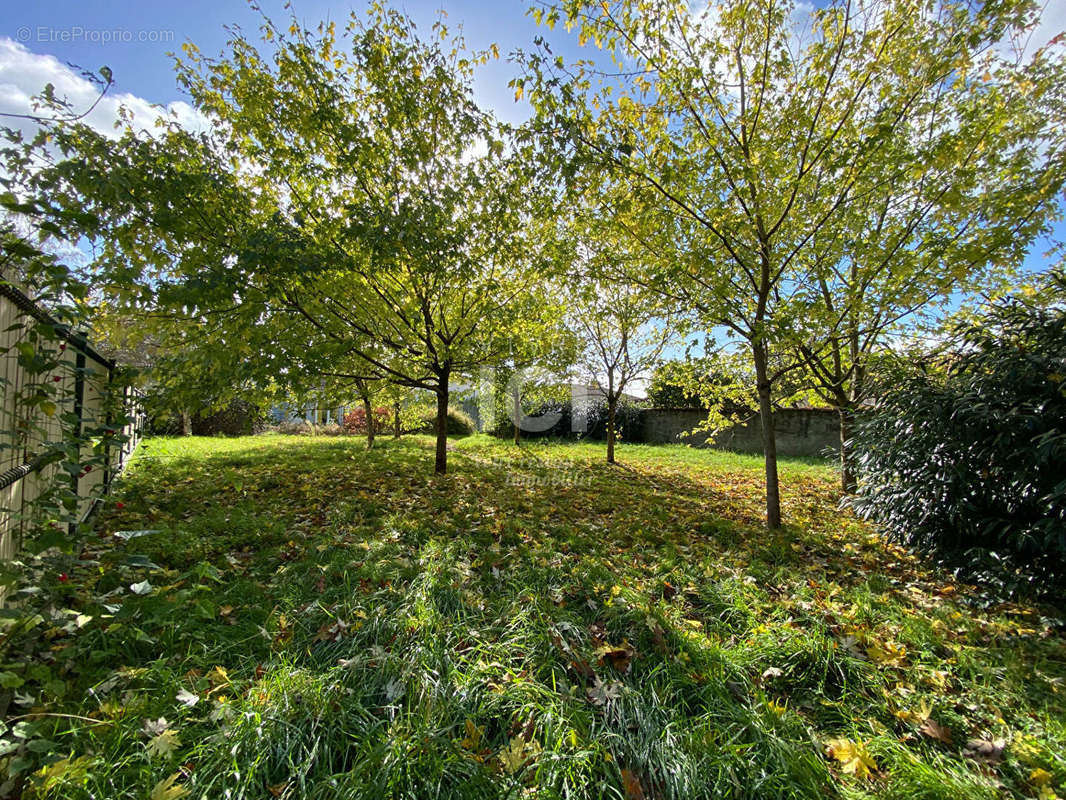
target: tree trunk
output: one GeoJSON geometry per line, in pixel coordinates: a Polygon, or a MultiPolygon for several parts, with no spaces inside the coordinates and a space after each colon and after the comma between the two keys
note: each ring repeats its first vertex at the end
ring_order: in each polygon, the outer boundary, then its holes
{"type": "Polygon", "coordinates": [[[397,401],[394,405],[394,438],[397,439],[401,438],[401,404],[397,401]]]}
{"type": "Polygon", "coordinates": [[[374,445],[375,431],[375,424],[372,406],[369,395],[364,395],[362,399],[365,413],[367,430],[367,449],[372,449],[374,445]]]}
{"type": "Polygon", "coordinates": [[[615,464],[615,426],[617,399],[612,396],[608,398],[607,440],[607,463],[611,464],[615,464]]]}
{"type": "Polygon", "coordinates": [[[447,434],[449,390],[447,372],[441,378],[441,383],[437,391],[436,447],[434,473],[439,474],[446,474],[447,466],[447,434]]]}
{"type": "Polygon", "coordinates": [[[768,528],[772,530],[780,527],[781,523],[780,496],[776,446],[776,438],[771,395],[771,386],[768,375],[768,356],[765,346],[761,343],[753,343],[753,357],[756,374],[765,467],[766,497],[766,523],[768,528]]]}
{"type": "Polygon", "coordinates": [[[855,472],[854,458],[851,448],[850,441],[852,434],[852,424],[854,420],[854,409],[847,405],[840,405],[838,409],[840,424],[840,452],[841,474],[841,489],[846,494],[854,494],[857,488],[857,478],[855,472]]]}
{"type": "Polygon", "coordinates": [[[520,445],[520,428],[519,423],[522,417],[520,394],[516,388],[512,393],[513,411],[513,440],[515,445],[520,445]]]}
{"type": "Polygon", "coordinates": [[[180,412],[180,416],[183,436],[192,436],[192,418],[189,412],[184,410],[180,412]]]}

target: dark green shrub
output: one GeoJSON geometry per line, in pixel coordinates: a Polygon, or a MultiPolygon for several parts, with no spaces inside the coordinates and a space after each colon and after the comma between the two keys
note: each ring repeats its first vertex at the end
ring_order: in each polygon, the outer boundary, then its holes
{"type": "MultiPolygon", "coordinates": [[[[466,436],[474,434],[477,430],[476,425],[469,415],[458,409],[449,407],[448,411],[447,424],[447,436],[466,436]]],[[[424,433],[436,433],[436,409],[426,410],[422,418],[423,423],[420,430],[424,433]]]]}
{"type": "Polygon", "coordinates": [[[245,400],[238,399],[232,401],[222,408],[211,411],[205,411],[195,415],[192,421],[192,431],[194,435],[206,436],[211,435],[241,436],[260,432],[266,425],[266,414],[255,405],[245,400]]]}
{"type": "MultiPolygon", "coordinates": [[[[544,402],[535,411],[527,412],[531,417],[557,413],[560,417],[549,429],[542,431],[522,431],[522,439],[549,438],[573,438],[605,441],[608,412],[606,400],[588,404],[586,411],[584,431],[572,431],[573,407],[569,400],[544,402]]],[[[640,414],[642,406],[624,399],[617,405],[615,424],[618,438],[623,441],[639,441],[642,434],[642,424],[640,414]]],[[[500,413],[489,434],[507,439],[513,435],[513,422],[508,413],[500,413]]]]}
{"type": "Polygon", "coordinates": [[[877,409],[858,421],[854,442],[862,484],[853,504],[861,514],[881,524],[898,541],[935,555],[975,576],[1045,584],[1066,579],[1066,307],[1066,279],[1060,274],[1051,277],[1049,290],[1039,300],[1015,298],[993,305],[975,324],[959,329],[933,366],[903,368],[882,395],[877,409]]]}

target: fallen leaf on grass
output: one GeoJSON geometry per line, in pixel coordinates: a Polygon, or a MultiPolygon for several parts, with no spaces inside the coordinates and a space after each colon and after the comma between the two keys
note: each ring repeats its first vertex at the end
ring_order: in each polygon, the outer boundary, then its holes
{"type": "Polygon", "coordinates": [[[882,666],[891,666],[896,667],[901,666],[906,654],[906,648],[902,645],[895,645],[889,642],[883,643],[871,643],[866,646],[866,654],[871,661],[882,666]]]}
{"type": "Polygon", "coordinates": [[[1059,800],[1052,785],[1052,774],[1048,771],[1042,768],[1037,768],[1032,770],[1029,776],[1029,780],[1037,789],[1037,800],[1059,800]]]}
{"type": "Polygon", "coordinates": [[[625,796],[626,800],[644,800],[645,796],[640,780],[633,772],[627,769],[622,769],[621,774],[625,796]]]}
{"type": "Polygon", "coordinates": [[[189,790],[184,786],[177,783],[177,781],[181,776],[181,772],[177,772],[161,780],[154,787],[149,795],[150,800],[179,800],[189,794],[189,790]]]}
{"type": "Polygon", "coordinates": [[[313,641],[318,642],[337,642],[343,639],[348,627],[347,623],[340,620],[328,621],[322,624],[316,634],[313,641]]]}
{"type": "Polygon", "coordinates": [[[145,720],[142,725],[142,731],[150,737],[159,735],[169,728],[169,723],[164,716],[154,720],[145,720]]]}
{"type": "Polygon", "coordinates": [[[589,700],[595,705],[601,707],[620,696],[622,685],[620,681],[615,680],[603,681],[597,676],[592,687],[586,689],[589,700]]]}
{"type": "Polygon", "coordinates": [[[859,646],[859,641],[857,637],[850,635],[846,635],[837,638],[838,645],[846,651],[850,656],[861,659],[865,656],[859,646]]]}
{"type": "Polygon", "coordinates": [[[928,737],[942,742],[948,744],[952,744],[952,735],[950,729],[941,725],[930,717],[927,717],[922,723],[919,729],[921,733],[928,737]]]}
{"type": "Polygon", "coordinates": [[[226,669],[220,666],[215,666],[206,676],[214,689],[227,686],[231,683],[226,669]]]}
{"type": "Polygon", "coordinates": [[[164,731],[150,740],[147,745],[147,751],[150,756],[170,757],[177,748],[181,746],[181,741],[177,731],[170,729],[164,731]]]}
{"type": "Polygon", "coordinates": [[[600,664],[609,664],[615,669],[621,672],[626,672],[630,669],[631,661],[635,655],[635,649],[624,639],[621,645],[616,646],[605,643],[596,648],[594,653],[598,658],[600,664]]]}
{"type": "Polygon", "coordinates": [[[484,732],[484,728],[476,725],[468,718],[465,722],[465,738],[460,741],[460,747],[466,750],[477,751],[479,747],[482,736],[484,732]]]}
{"type": "Polygon", "coordinates": [[[177,694],[176,698],[177,702],[189,708],[194,707],[199,701],[199,696],[184,689],[183,689],[177,694]]]}
{"type": "Polygon", "coordinates": [[[509,774],[513,774],[523,767],[526,763],[537,756],[541,750],[540,745],[534,740],[528,742],[520,736],[513,737],[508,746],[499,752],[498,758],[505,771],[509,774]]]}
{"type": "Polygon", "coordinates": [[[50,789],[59,787],[70,782],[85,781],[93,765],[93,758],[89,756],[81,756],[77,758],[68,757],[42,767],[36,772],[37,787],[49,793],[50,789]]]}
{"type": "Polygon", "coordinates": [[[993,740],[979,739],[969,739],[964,752],[964,756],[991,764],[1001,763],[1006,745],[1006,741],[1002,739],[993,740]]]}
{"type": "Polygon", "coordinates": [[[877,764],[863,742],[846,739],[833,739],[826,743],[829,756],[840,763],[842,772],[853,775],[859,778],[871,778],[873,772],[877,770],[877,764]]]}
{"type": "Polygon", "coordinates": [[[892,711],[893,716],[903,721],[919,725],[923,723],[929,718],[931,711],[931,707],[927,702],[923,701],[917,710],[899,708],[895,708],[890,698],[889,704],[892,711]]]}

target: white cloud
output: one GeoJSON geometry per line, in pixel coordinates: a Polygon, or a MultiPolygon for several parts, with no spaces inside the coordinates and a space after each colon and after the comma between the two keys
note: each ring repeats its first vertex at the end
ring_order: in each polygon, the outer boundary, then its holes
{"type": "MultiPolygon", "coordinates": [[[[12,114],[34,114],[32,98],[41,93],[46,84],[52,83],[57,97],[66,99],[78,113],[90,108],[99,95],[100,89],[76,70],[51,55],[33,53],[23,45],[5,37],[0,37],[0,111],[12,114]]],[[[210,122],[187,102],[179,101],[158,105],[130,93],[113,93],[113,88],[86,118],[85,122],[106,135],[117,135],[115,124],[119,117],[119,108],[124,107],[132,113],[136,125],[151,130],[156,119],[167,114],[191,131],[208,128],[210,122]]],[[[18,121],[8,117],[0,117],[0,124],[18,126],[28,133],[33,127],[33,123],[27,120],[18,121]]]]}

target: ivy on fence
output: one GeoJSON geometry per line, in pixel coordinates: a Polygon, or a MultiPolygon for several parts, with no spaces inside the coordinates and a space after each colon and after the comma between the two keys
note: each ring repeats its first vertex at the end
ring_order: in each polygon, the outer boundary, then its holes
{"type": "Polygon", "coordinates": [[[8,560],[21,549],[36,553],[54,547],[70,549],[77,541],[79,527],[107,491],[116,472],[120,470],[140,429],[135,394],[124,371],[95,351],[84,336],[71,329],[76,315],[57,304],[49,314],[8,281],[0,281],[0,356],[5,362],[0,381],[4,399],[0,421],[0,463],[6,467],[0,474],[0,530],[2,554],[8,560]],[[72,322],[60,322],[61,315],[72,322]]]}

